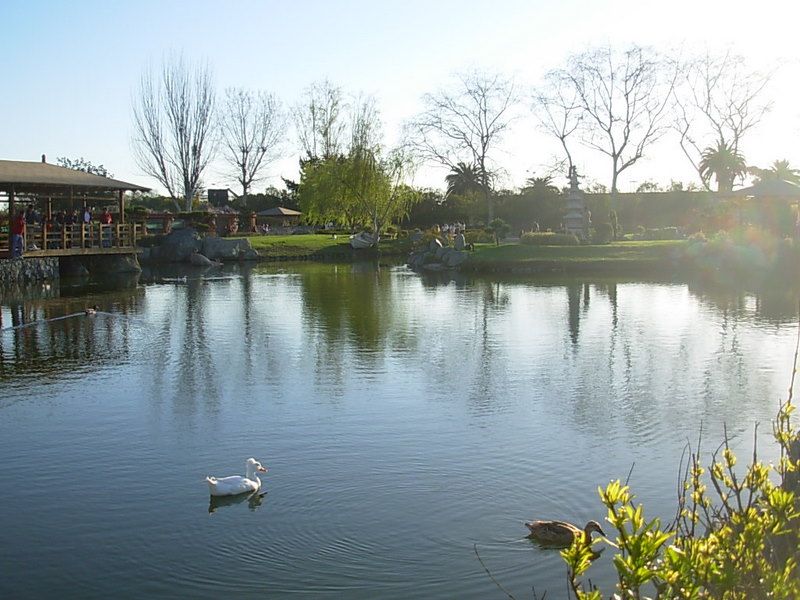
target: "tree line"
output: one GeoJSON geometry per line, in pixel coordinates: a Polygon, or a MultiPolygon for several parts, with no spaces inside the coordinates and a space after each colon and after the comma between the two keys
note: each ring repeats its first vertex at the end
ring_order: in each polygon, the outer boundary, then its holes
{"type": "MultiPolygon", "coordinates": [[[[532,115],[541,130],[557,141],[561,149],[544,177],[529,179],[518,195],[545,198],[553,195],[552,176],[572,169],[577,149],[589,150],[606,162],[612,206],[617,201],[619,176],[636,165],[659,140],[672,130],[685,157],[692,164],[705,190],[729,191],[746,174],[768,176],[769,169],[747,167],[743,152],[745,137],[755,129],[771,106],[766,91],[773,74],[749,70],[744,59],[731,53],[684,58],[667,55],[649,47],[635,45],[622,49],[607,45],[571,54],[560,67],[550,70],[533,89],[526,90],[502,74],[473,71],[456,75],[447,87],[422,96],[423,110],[405,121],[401,141],[390,149],[385,142],[379,109],[373,97],[351,96],[327,80],[310,85],[299,102],[287,109],[270,91],[229,88],[218,101],[210,66],[190,63],[181,56],[167,57],[159,71],[145,70],[133,103],[133,147],[138,165],[165,188],[175,205],[188,210],[202,186],[202,178],[212,160],[220,154],[246,199],[274,160],[299,152],[299,181],[285,181],[307,218],[317,222],[331,221],[378,230],[427,204],[450,208],[449,213],[490,222],[494,217],[503,172],[500,154],[502,140],[518,119],[532,115]],[[412,187],[413,172],[424,164],[438,164],[449,168],[444,196],[412,187]],[[289,143],[290,124],[294,130],[295,144],[289,143]]],[[[784,160],[772,166],[788,178],[798,175],[784,160]]]]}

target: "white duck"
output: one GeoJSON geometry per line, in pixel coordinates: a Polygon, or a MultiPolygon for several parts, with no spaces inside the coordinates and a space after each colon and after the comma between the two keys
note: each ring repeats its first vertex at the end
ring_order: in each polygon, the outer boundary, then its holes
{"type": "Polygon", "coordinates": [[[241,494],[247,492],[254,492],[260,488],[261,482],[257,474],[259,471],[264,472],[268,471],[260,463],[253,458],[248,458],[246,462],[246,476],[231,476],[222,478],[218,478],[211,476],[206,477],[206,481],[209,487],[211,496],[231,496],[241,494]]]}

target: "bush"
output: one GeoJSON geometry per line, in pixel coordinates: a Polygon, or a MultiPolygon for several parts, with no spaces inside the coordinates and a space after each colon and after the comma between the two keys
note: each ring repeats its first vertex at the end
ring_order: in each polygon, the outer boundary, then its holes
{"type": "Polygon", "coordinates": [[[505,238],[510,230],[510,226],[502,219],[496,218],[488,225],[487,230],[492,232],[499,241],[505,238]]]}
{"type": "MultiPolygon", "coordinates": [[[[629,488],[616,481],[598,490],[602,502],[608,510],[607,520],[616,531],[614,564],[619,578],[613,598],[643,598],[644,586],[655,591],[654,598],[748,600],[752,598],[800,599],[800,574],[797,562],[797,550],[800,545],[800,510],[798,468],[800,464],[800,433],[791,426],[790,417],[794,409],[791,399],[781,406],[774,427],[774,435],[782,450],[778,465],[766,465],[754,459],[746,469],[735,468],[736,460],[727,439],[712,456],[709,470],[702,468],[698,454],[692,453],[686,466],[682,489],[678,499],[678,514],[672,526],[663,529],[659,519],[645,520],[642,505],[633,505],[634,496],[629,488]]],[[[585,591],[581,578],[591,566],[594,554],[590,544],[577,541],[562,554],[568,566],[568,578],[575,597],[581,600],[600,600],[603,592],[592,585],[585,591]]]]}
{"type": "Polygon", "coordinates": [[[596,244],[607,244],[611,242],[614,236],[614,231],[611,223],[598,223],[595,228],[592,237],[592,242],[596,244]]]}
{"type": "Polygon", "coordinates": [[[699,231],[692,234],[687,238],[690,243],[704,243],[708,241],[703,231],[699,231]]]}
{"type": "Polygon", "coordinates": [[[477,229],[473,230],[469,230],[465,232],[465,241],[467,244],[482,243],[489,243],[494,241],[493,233],[482,229],[477,229]]]}
{"type": "Polygon", "coordinates": [[[564,234],[549,232],[525,232],[520,239],[520,243],[530,245],[543,245],[547,246],[562,245],[579,245],[580,242],[576,236],[572,234],[564,234]]]}
{"type": "Polygon", "coordinates": [[[159,246],[161,245],[166,237],[164,234],[158,234],[154,235],[149,235],[145,237],[141,237],[137,238],[136,243],[138,247],[145,248],[159,246]]]}
{"type": "Polygon", "coordinates": [[[682,238],[677,227],[665,227],[658,229],[647,229],[644,235],[644,239],[653,241],[672,240],[677,240],[682,238]]]}
{"type": "Polygon", "coordinates": [[[125,212],[128,219],[132,221],[135,220],[140,220],[144,218],[148,215],[150,211],[146,207],[142,206],[135,205],[127,208],[125,212]]]}

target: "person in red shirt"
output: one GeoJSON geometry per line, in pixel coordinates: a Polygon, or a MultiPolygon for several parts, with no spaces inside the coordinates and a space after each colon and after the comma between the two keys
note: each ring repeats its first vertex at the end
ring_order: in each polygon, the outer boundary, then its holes
{"type": "Polygon", "coordinates": [[[110,226],[112,222],[112,218],[109,212],[108,208],[104,208],[103,212],[99,217],[100,228],[102,232],[102,236],[103,240],[102,243],[103,247],[111,247],[111,230],[110,226]]]}
{"type": "Polygon", "coordinates": [[[12,258],[16,258],[22,255],[24,247],[25,225],[26,225],[23,211],[19,211],[12,220],[10,229],[11,233],[11,254],[12,258]]]}

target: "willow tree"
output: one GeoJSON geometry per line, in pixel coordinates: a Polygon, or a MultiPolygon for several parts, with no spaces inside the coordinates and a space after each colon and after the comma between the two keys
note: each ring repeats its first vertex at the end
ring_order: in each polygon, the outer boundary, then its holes
{"type": "Polygon", "coordinates": [[[184,210],[191,211],[193,198],[200,192],[202,174],[214,156],[213,134],[215,102],[215,90],[211,71],[207,65],[190,65],[181,57],[174,56],[163,63],[159,77],[147,68],[140,81],[140,87],[133,104],[134,133],[132,142],[136,161],[143,170],[164,186],[178,209],[181,195],[184,201],[184,210]]]}
{"type": "Polygon", "coordinates": [[[368,100],[355,103],[352,109],[350,143],[343,154],[307,160],[304,164],[299,190],[300,207],[308,219],[319,222],[333,221],[344,222],[352,227],[361,226],[369,228],[376,239],[388,224],[405,216],[420,195],[405,183],[413,168],[413,164],[408,155],[399,149],[386,152],[382,147],[378,115],[373,102],[368,100]]]}

